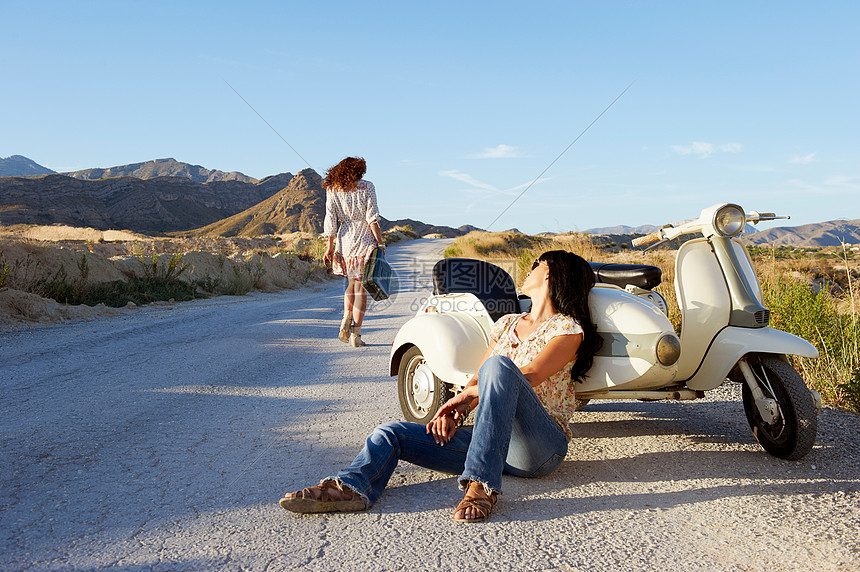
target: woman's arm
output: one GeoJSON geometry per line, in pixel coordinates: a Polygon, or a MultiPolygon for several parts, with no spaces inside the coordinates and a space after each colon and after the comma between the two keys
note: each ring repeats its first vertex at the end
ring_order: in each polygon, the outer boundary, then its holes
{"type": "Polygon", "coordinates": [[[327,238],[327,248],[323,258],[324,262],[327,266],[334,261],[335,255],[335,242],[337,237],[338,225],[338,216],[333,191],[326,190],[326,202],[323,233],[322,236],[327,238]]]}
{"type": "Polygon", "coordinates": [[[381,229],[378,221],[374,221],[370,226],[371,231],[377,243],[380,247],[384,248],[383,239],[381,229]]]}
{"type": "Polygon", "coordinates": [[[573,334],[558,335],[552,338],[534,359],[520,368],[521,371],[532,387],[536,387],[561,370],[564,366],[575,358],[576,353],[583,338],[583,334],[573,334]]]}

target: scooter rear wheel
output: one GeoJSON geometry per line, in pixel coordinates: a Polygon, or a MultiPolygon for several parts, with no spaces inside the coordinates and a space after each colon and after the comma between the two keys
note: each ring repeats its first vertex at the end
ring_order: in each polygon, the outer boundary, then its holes
{"type": "Polygon", "coordinates": [[[800,459],[812,449],[817,433],[817,416],[814,403],[809,390],[801,377],[796,370],[784,361],[774,356],[753,356],[748,359],[748,363],[755,376],[766,398],[775,399],[779,414],[772,424],[765,422],[756,406],[754,397],[747,384],[743,382],[742,397],[747,420],[757,440],[767,452],[777,457],[792,460],[800,459]]]}
{"type": "Polygon", "coordinates": [[[421,351],[416,345],[405,352],[400,362],[398,373],[398,397],[404,418],[408,421],[424,424],[428,423],[433,417],[438,409],[451,397],[451,393],[447,385],[432,372],[421,351]]]}

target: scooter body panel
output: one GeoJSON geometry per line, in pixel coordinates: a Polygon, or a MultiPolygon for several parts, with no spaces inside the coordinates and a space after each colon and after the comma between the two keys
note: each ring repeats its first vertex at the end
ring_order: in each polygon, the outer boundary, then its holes
{"type": "Polygon", "coordinates": [[[393,344],[389,369],[389,375],[397,375],[401,356],[411,346],[417,346],[435,375],[444,381],[459,386],[465,386],[480,364],[480,360],[488,345],[488,333],[476,317],[464,312],[418,314],[409,320],[398,332],[393,344]]]}
{"type": "Polygon", "coordinates": [[[470,293],[432,295],[418,310],[415,316],[406,322],[398,332],[392,345],[389,366],[389,375],[397,375],[401,357],[409,347],[417,346],[435,375],[444,381],[459,386],[465,386],[478,366],[481,358],[488,345],[492,320],[478,297],[470,293]]]}
{"type": "Polygon", "coordinates": [[[708,241],[703,238],[691,240],[682,245],[677,254],[675,266],[675,288],[682,316],[681,346],[682,350],[678,366],[680,379],[688,378],[698,369],[707,349],[718,332],[728,324],[731,310],[731,302],[726,282],[721,269],[708,241]]]}
{"type": "Polygon", "coordinates": [[[677,376],[677,365],[664,366],[658,362],[656,353],[657,341],[664,335],[674,335],[674,330],[668,318],[654,305],[617,287],[598,283],[589,296],[590,312],[604,341],[603,346],[594,359],[594,363],[583,382],[577,384],[576,393],[622,389],[661,388],[672,383],[677,376]]]}

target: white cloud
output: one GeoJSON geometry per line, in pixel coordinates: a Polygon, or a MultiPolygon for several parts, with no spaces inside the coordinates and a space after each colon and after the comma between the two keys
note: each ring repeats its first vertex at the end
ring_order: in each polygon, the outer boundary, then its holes
{"type": "Polygon", "coordinates": [[[516,191],[533,185],[537,185],[542,183],[553,179],[553,177],[543,177],[533,181],[529,181],[529,182],[518,185],[506,190],[507,191],[516,191]]]}
{"type": "Polygon", "coordinates": [[[464,183],[478,189],[495,193],[513,195],[515,192],[533,185],[535,186],[552,179],[552,177],[543,177],[536,180],[530,181],[505,189],[500,189],[490,184],[479,180],[468,174],[455,169],[455,170],[442,171],[438,172],[440,176],[448,177],[464,183]]]}
{"type": "Polygon", "coordinates": [[[824,184],[830,186],[850,186],[854,185],[858,178],[847,176],[835,175],[827,177],[824,181],[824,184]]]}
{"type": "Polygon", "coordinates": [[[689,145],[676,145],[671,147],[675,152],[681,155],[696,155],[702,158],[706,158],[718,151],[728,153],[736,153],[742,151],[742,144],[733,142],[719,145],[706,142],[693,142],[689,145]]]}
{"type": "Polygon", "coordinates": [[[809,164],[815,161],[815,157],[816,153],[814,152],[804,155],[795,155],[790,161],[790,163],[797,164],[809,164]]]}
{"type": "Polygon", "coordinates": [[[468,158],[492,159],[505,158],[519,158],[527,156],[522,154],[517,147],[504,144],[500,144],[495,147],[486,148],[481,152],[476,154],[468,155],[468,158]]]}
{"type": "Polygon", "coordinates": [[[470,175],[456,170],[450,170],[448,171],[441,171],[438,175],[449,177],[479,189],[496,192],[498,192],[498,189],[492,185],[483,182],[476,179],[470,175]]]}

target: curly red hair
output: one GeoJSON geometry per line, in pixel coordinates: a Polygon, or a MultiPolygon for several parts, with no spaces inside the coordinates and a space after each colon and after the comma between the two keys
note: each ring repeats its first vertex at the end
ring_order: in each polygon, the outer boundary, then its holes
{"type": "Polygon", "coordinates": [[[353,189],[358,181],[361,180],[366,171],[366,163],[364,159],[360,157],[347,157],[327,170],[323,182],[323,186],[328,189],[334,189],[349,190],[353,189]]]}

